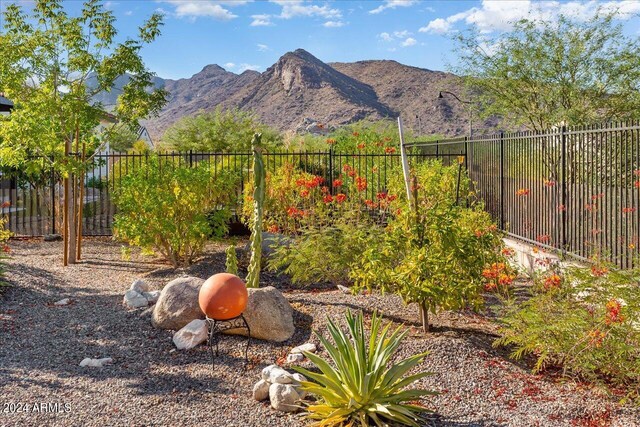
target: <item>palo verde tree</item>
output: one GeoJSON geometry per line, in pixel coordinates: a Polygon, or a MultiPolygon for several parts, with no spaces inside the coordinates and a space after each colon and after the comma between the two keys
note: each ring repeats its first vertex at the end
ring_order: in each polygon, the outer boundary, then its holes
{"type": "Polygon", "coordinates": [[[97,0],[86,0],[78,16],[69,16],[60,0],[39,0],[27,10],[18,4],[7,4],[3,16],[3,26],[0,30],[0,91],[16,105],[11,115],[0,119],[0,166],[17,167],[25,169],[46,168],[59,174],[63,182],[64,194],[64,230],[65,244],[64,263],[74,263],[80,256],[84,179],[85,173],[95,165],[95,156],[106,143],[109,134],[123,127],[137,128],[139,119],[158,112],[166,101],[166,92],[162,90],[151,90],[153,74],[146,67],[140,55],[141,48],[159,37],[163,17],[154,13],[138,30],[137,36],[118,43],[114,15],[97,0]],[[115,108],[111,113],[106,113],[101,106],[92,101],[95,95],[103,91],[110,92],[117,78],[128,73],[131,78],[123,88],[115,108]],[[110,124],[100,126],[108,117],[110,124]]]}
{"type": "Polygon", "coordinates": [[[571,125],[582,125],[613,120],[639,119],[640,115],[640,42],[637,36],[629,37],[624,35],[619,12],[605,13],[599,10],[591,19],[584,21],[573,20],[562,15],[551,21],[525,19],[515,22],[512,30],[493,37],[473,31],[456,35],[459,57],[456,72],[463,75],[468,88],[480,102],[482,113],[487,117],[495,115],[505,118],[504,125],[517,129],[524,127],[530,130],[541,131],[560,124],[571,125]]]}

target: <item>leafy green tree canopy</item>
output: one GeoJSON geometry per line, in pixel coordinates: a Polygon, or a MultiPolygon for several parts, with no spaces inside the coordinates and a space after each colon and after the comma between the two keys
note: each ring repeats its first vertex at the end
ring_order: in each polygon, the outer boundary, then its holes
{"type": "Polygon", "coordinates": [[[455,70],[459,75],[464,75],[468,88],[479,101],[485,116],[497,115],[505,118],[507,124],[515,128],[524,127],[539,131],[563,123],[569,125],[582,125],[613,120],[637,119],[640,115],[640,42],[637,36],[625,36],[617,12],[605,13],[598,11],[590,20],[580,22],[561,15],[551,22],[525,18],[515,23],[513,29],[492,38],[473,30],[455,36],[459,54],[459,65],[455,70]]]}
{"type": "Polygon", "coordinates": [[[61,160],[66,148],[74,141],[76,148],[84,145],[89,153],[94,152],[104,143],[104,136],[119,126],[137,127],[138,120],[158,111],[166,101],[166,93],[162,90],[149,91],[154,74],[147,69],[140,55],[142,47],[159,37],[162,15],[155,14],[138,29],[137,38],[129,38],[120,43],[116,42],[117,32],[113,12],[106,9],[99,0],[86,0],[78,17],[66,14],[61,0],[37,0],[32,9],[23,8],[18,4],[7,4],[3,16],[3,27],[0,33],[0,89],[15,105],[12,115],[0,118],[0,164],[19,165],[35,154],[54,158],[54,166],[78,171],[68,166],[74,163],[61,160]],[[101,105],[95,105],[91,100],[98,92],[111,91],[116,78],[128,72],[132,78],[123,88],[112,117],[104,112],[101,105]],[[97,126],[107,118],[113,125],[104,127],[97,126]],[[97,82],[90,89],[86,83],[90,77],[97,82]]]}
{"type": "Polygon", "coordinates": [[[170,150],[182,151],[215,152],[249,152],[251,148],[251,139],[255,133],[262,133],[263,145],[269,147],[283,144],[278,132],[259,122],[252,113],[234,109],[224,110],[218,106],[213,112],[201,112],[195,115],[183,117],[179,120],[166,131],[162,139],[162,148],[170,150]]]}

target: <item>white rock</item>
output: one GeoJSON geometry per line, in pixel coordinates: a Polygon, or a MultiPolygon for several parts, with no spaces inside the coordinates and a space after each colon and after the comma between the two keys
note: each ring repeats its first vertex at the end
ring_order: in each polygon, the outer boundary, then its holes
{"type": "Polygon", "coordinates": [[[155,291],[145,292],[142,293],[142,296],[151,304],[155,304],[158,300],[160,296],[161,292],[162,291],[156,290],[155,291]]]}
{"type": "Polygon", "coordinates": [[[293,348],[290,352],[291,354],[295,354],[297,353],[302,354],[303,350],[304,351],[312,353],[315,353],[317,349],[316,345],[313,343],[306,343],[299,346],[293,348]]]}
{"type": "Polygon", "coordinates": [[[271,370],[269,376],[268,382],[272,384],[288,384],[292,383],[292,374],[285,370],[279,367],[278,367],[271,370]]]}
{"type": "Polygon", "coordinates": [[[265,367],[261,372],[261,379],[266,380],[264,381],[269,381],[271,369],[279,368],[279,366],[275,364],[273,364],[265,367]]]}
{"type": "Polygon", "coordinates": [[[54,305],[58,306],[62,306],[69,305],[71,302],[72,301],[68,298],[64,298],[54,303],[54,305]]]}
{"type": "Polygon", "coordinates": [[[178,350],[188,350],[207,340],[208,334],[207,325],[205,320],[197,319],[192,321],[173,335],[173,341],[178,350]]]}
{"type": "Polygon", "coordinates": [[[292,374],[293,382],[295,385],[299,385],[301,382],[305,382],[308,380],[302,374],[298,373],[294,373],[292,374]]]}
{"type": "Polygon", "coordinates": [[[99,359],[85,358],[80,362],[80,366],[83,367],[102,367],[105,365],[110,364],[113,362],[112,358],[103,358],[99,359]]]}
{"type": "Polygon", "coordinates": [[[136,291],[132,290],[128,290],[125,294],[123,299],[123,303],[126,307],[131,308],[137,308],[144,307],[148,306],[148,302],[146,298],[136,291]]]}
{"type": "Polygon", "coordinates": [[[293,380],[293,384],[300,397],[300,399],[304,399],[306,397],[307,393],[303,390],[302,389],[300,383],[304,381],[307,381],[306,377],[299,373],[294,373],[293,375],[292,373],[293,380]]]}
{"type": "Polygon", "coordinates": [[[287,384],[272,384],[269,388],[269,395],[272,408],[285,412],[296,412],[300,407],[296,404],[300,397],[294,386],[287,384]]]}
{"type": "Polygon", "coordinates": [[[140,294],[147,292],[151,291],[150,290],[149,284],[142,279],[135,279],[130,288],[130,290],[133,290],[140,294]]]}
{"type": "Polygon", "coordinates": [[[256,383],[253,388],[253,395],[254,399],[258,401],[262,401],[269,398],[269,392],[270,384],[262,379],[256,383]]]}
{"type": "Polygon", "coordinates": [[[342,285],[337,285],[337,288],[342,292],[346,294],[350,294],[352,293],[350,289],[351,288],[346,287],[342,285]]]}
{"type": "Polygon", "coordinates": [[[286,361],[287,363],[291,363],[302,362],[304,359],[305,358],[303,354],[297,353],[292,353],[288,355],[286,361]]]}

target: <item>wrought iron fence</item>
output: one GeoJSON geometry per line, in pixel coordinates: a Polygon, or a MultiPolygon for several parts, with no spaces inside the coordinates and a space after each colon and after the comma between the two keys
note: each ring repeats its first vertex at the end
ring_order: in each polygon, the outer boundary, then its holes
{"type": "Polygon", "coordinates": [[[598,254],[626,269],[636,264],[640,244],[640,121],[576,127],[562,127],[543,132],[499,133],[470,140],[465,138],[425,144],[413,144],[421,147],[426,153],[459,152],[467,154],[467,167],[476,191],[499,226],[510,235],[543,248],[559,250],[580,258],[588,258],[598,254]]]}
{"type": "MultiPolygon", "coordinates": [[[[18,236],[40,236],[60,232],[62,225],[62,192],[60,177],[46,170],[46,162],[43,162],[43,171],[34,178],[18,173],[8,180],[0,176],[0,204],[7,201],[10,205],[1,209],[0,213],[8,218],[8,228],[18,236]]],[[[369,198],[374,199],[377,192],[385,190],[392,170],[400,166],[400,155],[395,153],[344,153],[331,150],[320,152],[271,152],[264,154],[266,170],[273,172],[287,161],[301,170],[321,176],[329,183],[338,177],[343,166],[347,164],[357,171],[358,175],[367,178],[369,198]]],[[[113,193],[119,186],[119,178],[145,163],[152,154],[118,153],[97,154],[85,179],[83,215],[83,234],[90,236],[107,236],[112,234],[112,228],[116,207],[113,202],[113,193]]],[[[251,153],[166,152],[156,154],[162,161],[184,166],[206,165],[211,168],[214,176],[223,169],[231,169],[241,176],[234,199],[236,204],[230,208],[238,215],[242,206],[244,186],[251,177],[251,153]]],[[[435,153],[415,153],[412,158],[436,157],[435,153]]]]}
{"type": "MultiPolygon", "coordinates": [[[[412,159],[439,158],[446,164],[455,162],[457,156],[463,156],[477,194],[499,226],[511,236],[547,249],[555,249],[579,257],[588,258],[597,252],[624,268],[635,266],[640,243],[640,121],[593,126],[556,128],[545,132],[498,133],[473,139],[459,138],[427,143],[410,143],[412,159]]],[[[7,201],[11,204],[0,212],[8,217],[10,230],[20,236],[39,236],[60,230],[61,218],[59,206],[61,195],[57,177],[45,171],[35,183],[21,178],[8,180],[0,175],[0,203],[7,201]]],[[[344,164],[348,164],[368,180],[372,199],[378,191],[385,190],[391,171],[399,166],[401,161],[399,153],[341,153],[330,150],[321,152],[272,152],[265,155],[266,168],[273,173],[285,160],[305,171],[322,176],[329,182],[338,176],[344,164]]],[[[88,174],[85,182],[84,231],[85,235],[111,235],[115,208],[112,199],[113,192],[118,186],[120,177],[144,162],[148,154],[109,153],[97,155],[95,166],[88,174]]],[[[221,153],[171,152],[157,154],[167,161],[185,165],[208,164],[215,172],[227,167],[236,170],[242,178],[237,189],[235,211],[239,213],[244,185],[250,178],[251,153],[221,153]]]]}

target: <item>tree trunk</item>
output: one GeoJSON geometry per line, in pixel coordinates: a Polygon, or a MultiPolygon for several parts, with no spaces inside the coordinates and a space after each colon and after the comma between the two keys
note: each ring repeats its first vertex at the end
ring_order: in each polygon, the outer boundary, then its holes
{"type": "Polygon", "coordinates": [[[63,265],[66,266],[68,265],[69,231],[69,210],[71,189],[70,188],[70,180],[68,176],[63,179],[63,213],[62,211],[63,219],[63,237],[64,241],[63,246],[63,265]]]}
{"type": "Polygon", "coordinates": [[[77,179],[75,175],[72,175],[70,179],[70,187],[68,191],[69,195],[69,201],[67,214],[69,219],[68,232],[68,253],[67,258],[69,264],[76,264],[76,247],[77,249],[76,232],[77,228],[76,223],[76,215],[77,210],[76,193],[77,184],[76,183],[77,179]]]}
{"type": "Polygon", "coordinates": [[[420,314],[423,330],[424,334],[429,332],[428,309],[425,301],[424,301],[419,304],[420,314]]]}

